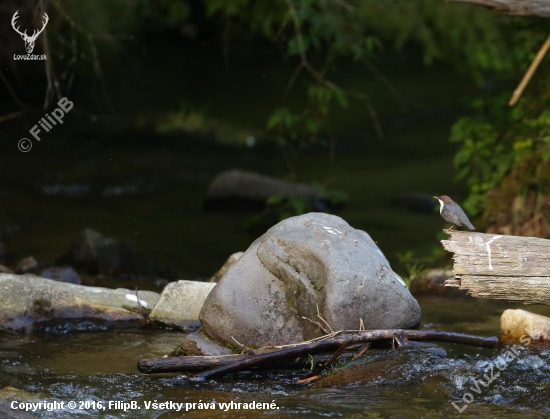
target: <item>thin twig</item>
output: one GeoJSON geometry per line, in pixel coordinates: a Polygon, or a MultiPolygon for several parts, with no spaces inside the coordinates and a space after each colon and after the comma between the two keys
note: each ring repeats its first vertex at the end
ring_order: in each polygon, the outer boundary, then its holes
{"type": "Polygon", "coordinates": [[[329,335],[330,335],[330,333],[324,326],[324,325],[319,322],[317,322],[307,317],[303,316],[302,315],[302,319],[306,320],[314,324],[320,328],[323,332],[329,335]]]}
{"type": "MultiPolygon", "coordinates": [[[[49,107],[51,99],[56,97],[58,101],[62,98],[61,92],[59,86],[59,82],[56,76],[54,64],[54,59],[49,59],[44,61],[44,65],[47,85],[44,97],[43,109],[47,109],[49,107]]],[[[43,45],[45,55],[51,57],[50,50],[48,33],[47,26],[44,30],[43,45]]],[[[35,9],[35,15],[42,16],[46,13],[46,7],[43,0],[40,0],[35,9]]]]}
{"type": "Polygon", "coordinates": [[[245,345],[240,343],[241,342],[238,342],[232,335],[231,337],[236,344],[241,348],[241,350],[245,348],[245,345]]]}
{"type": "Polygon", "coordinates": [[[63,8],[60,4],[58,0],[55,0],[51,2],[64,20],[75,30],[80,33],[85,37],[89,44],[92,55],[94,71],[99,81],[101,88],[101,93],[105,102],[111,113],[116,114],[116,112],[107,93],[97,49],[95,44],[94,39],[103,39],[111,42],[117,39],[130,39],[133,37],[125,36],[120,36],[116,38],[111,36],[93,34],[80,26],[76,22],[63,8]]]}
{"type": "Polygon", "coordinates": [[[327,361],[323,362],[320,366],[310,373],[302,380],[298,381],[298,383],[302,383],[312,381],[314,380],[307,380],[314,377],[317,379],[321,378],[322,373],[332,365],[339,357],[345,349],[347,345],[346,343],[342,343],[338,349],[327,361]]]}
{"type": "Polygon", "coordinates": [[[372,61],[365,57],[360,60],[366,68],[370,71],[384,84],[399,106],[404,110],[408,109],[407,103],[410,103],[416,106],[419,106],[419,103],[412,100],[413,99],[403,97],[403,96],[387,76],[382,73],[382,72],[372,61]]]}
{"type": "Polygon", "coordinates": [[[0,123],[16,118],[22,115],[24,113],[21,111],[15,111],[17,112],[12,112],[12,113],[0,116],[0,123]]]}
{"type": "Polygon", "coordinates": [[[352,5],[348,3],[343,0],[335,0],[336,2],[337,3],[344,8],[349,11],[354,11],[355,9],[356,8],[352,5]]]}
{"type": "Polygon", "coordinates": [[[334,363],[344,350],[347,345],[348,344],[344,342],[328,361],[326,361],[323,365],[325,369],[329,367],[334,363]]]}
{"type": "Polygon", "coordinates": [[[370,343],[368,343],[351,359],[354,360],[362,356],[368,351],[370,347],[370,343]]]}
{"type": "Polygon", "coordinates": [[[333,337],[334,335],[334,331],[332,327],[330,325],[320,314],[319,308],[317,303],[316,308],[317,306],[317,317],[329,328],[332,335],[333,337]]]}
{"type": "Polygon", "coordinates": [[[314,381],[315,381],[321,378],[321,375],[313,375],[315,376],[310,376],[306,378],[300,380],[295,383],[300,384],[308,383],[314,381]]]}
{"type": "Polygon", "coordinates": [[[283,99],[286,99],[292,88],[295,82],[303,67],[302,63],[300,62],[297,66],[295,70],[293,71],[292,75],[287,84],[284,91],[283,95],[283,99]]]}

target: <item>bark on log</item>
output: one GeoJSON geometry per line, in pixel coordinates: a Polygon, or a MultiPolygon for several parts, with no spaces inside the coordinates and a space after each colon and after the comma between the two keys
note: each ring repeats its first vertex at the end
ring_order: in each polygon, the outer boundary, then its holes
{"type": "MultiPolygon", "coordinates": [[[[184,372],[182,373],[203,371],[229,364],[242,360],[247,359],[257,354],[253,350],[253,354],[243,355],[198,356],[180,356],[161,358],[154,358],[142,359],[138,361],[137,367],[140,372],[146,374],[184,372]]],[[[272,370],[280,368],[283,369],[302,369],[312,362],[309,357],[305,356],[289,360],[274,361],[264,366],[272,370]]],[[[314,355],[314,365],[330,360],[333,355],[314,355]]],[[[355,353],[345,353],[340,356],[340,359],[350,359],[356,355],[355,353]]],[[[277,352],[277,350],[272,350],[268,352],[277,352]]],[[[269,353],[265,351],[262,353],[269,353]]]]}
{"type": "Polygon", "coordinates": [[[510,15],[539,17],[546,18],[550,18],[550,2],[547,0],[446,0],[449,2],[453,2],[470,3],[484,6],[497,12],[510,15]]]}
{"type": "Polygon", "coordinates": [[[497,299],[519,302],[526,304],[543,304],[550,305],[550,240],[538,238],[488,234],[472,232],[456,231],[450,233],[450,239],[442,241],[443,247],[453,253],[455,279],[446,280],[445,285],[459,288],[478,298],[497,299]]]}
{"type": "Polygon", "coordinates": [[[219,356],[183,356],[160,358],[156,358],[142,359],[137,362],[137,367],[140,372],[147,374],[156,373],[179,372],[194,372],[229,364],[249,357],[246,355],[221,355],[219,356]]]}

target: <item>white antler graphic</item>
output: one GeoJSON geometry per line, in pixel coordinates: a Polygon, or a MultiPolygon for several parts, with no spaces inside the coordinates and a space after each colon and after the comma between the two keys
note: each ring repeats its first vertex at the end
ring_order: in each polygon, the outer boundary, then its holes
{"type": "Polygon", "coordinates": [[[25,43],[25,47],[26,51],[30,54],[34,50],[35,42],[39,34],[43,32],[49,20],[48,14],[44,13],[44,20],[42,29],[38,30],[33,30],[33,34],[30,36],[27,35],[27,31],[23,32],[19,31],[19,27],[20,26],[16,27],[16,21],[18,17],[18,11],[16,11],[12,19],[12,26],[15,31],[20,34],[25,43]]]}

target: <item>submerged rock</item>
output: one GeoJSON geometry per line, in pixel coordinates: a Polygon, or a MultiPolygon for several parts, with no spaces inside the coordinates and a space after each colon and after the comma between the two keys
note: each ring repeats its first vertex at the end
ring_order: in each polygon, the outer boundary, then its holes
{"type": "Polygon", "coordinates": [[[519,341],[524,344],[532,340],[539,341],[550,342],[550,317],[537,314],[525,310],[517,309],[506,309],[501,316],[501,329],[502,339],[509,340],[519,341]]]}
{"type": "Polygon", "coordinates": [[[328,323],[333,330],[358,329],[362,319],[366,329],[403,328],[417,327],[421,319],[420,307],[402,280],[392,269],[381,251],[368,234],[353,228],[339,217],[321,213],[312,213],[287,219],[274,226],[254,242],[218,283],[206,300],[200,315],[202,329],[208,336],[225,344],[234,344],[233,338],[247,346],[260,346],[295,343],[325,334],[316,323],[328,323]]]}
{"type": "Polygon", "coordinates": [[[224,276],[227,271],[243,254],[243,252],[236,252],[229,256],[229,257],[221,268],[210,278],[209,282],[212,282],[217,283],[224,276]]]}
{"type": "Polygon", "coordinates": [[[0,265],[0,273],[13,273],[13,271],[5,266],[4,265],[0,265]]]}
{"type": "Polygon", "coordinates": [[[169,276],[168,272],[155,264],[152,260],[148,258],[136,249],[132,244],[124,242],[111,238],[105,237],[98,232],[87,228],[74,242],[69,250],[55,262],[58,265],[68,265],[80,270],[82,270],[92,275],[101,274],[120,277],[142,277],[169,276]]]}
{"type": "Polygon", "coordinates": [[[38,263],[35,257],[33,256],[28,256],[18,261],[16,267],[15,272],[19,274],[22,274],[33,270],[38,268],[38,263]]]}
{"type": "Polygon", "coordinates": [[[231,354],[231,350],[207,339],[198,333],[190,333],[174,352],[171,356],[215,356],[231,354]]]}
{"type": "Polygon", "coordinates": [[[159,297],[157,293],[149,291],[132,291],[125,289],[112,289],[96,287],[90,287],[54,281],[33,275],[0,274],[0,327],[16,331],[32,327],[39,323],[67,319],[93,319],[107,321],[143,320],[145,315],[157,301],[159,297]]]}
{"type": "Polygon", "coordinates": [[[149,316],[149,319],[167,326],[185,330],[196,330],[199,325],[199,314],[205,300],[212,289],[217,284],[204,282],[181,280],[180,281],[172,282],[165,286],[158,301],[149,316]]]}
{"type": "Polygon", "coordinates": [[[58,266],[56,267],[51,267],[40,270],[37,274],[38,276],[56,281],[69,283],[76,284],[81,284],[81,279],[77,272],[73,268],[69,266],[58,266]]]}
{"type": "Polygon", "coordinates": [[[434,295],[443,295],[455,297],[467,297],[468,295],[465,290],[461,290],[455,287],[445,287],[445,281],[454,277],[454,272],[450,269],[430,269],[422,272],[414,278],[410,284],[410,290],[413,295],[425,294],[434,295]]]}
{"type": "Polygon", "coordinates": [[[312,186],[302,183],[291,182],[249,171],[239,170],[228,170],[220,174],[213,180],[208,189],[206,197],[206,207],[210,209],[215,209],[256,207],[260,207],[264,206],[267,199],[272,196],[291,197],[301,197],[310,200],[313,206],[317,201],[328,201],[328,197],[316,188],[312,186]]]}

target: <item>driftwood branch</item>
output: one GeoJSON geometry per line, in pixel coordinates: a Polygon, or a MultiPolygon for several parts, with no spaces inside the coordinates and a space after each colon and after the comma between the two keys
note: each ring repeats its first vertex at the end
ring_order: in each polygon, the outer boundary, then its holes
{"type": "MultiPolygon", "coordinates": [[[[250,367],[257,367],[266,364],[270,366],[281,365],[280,361],[284,359],[287,366],[293,366],[287,359],[294,359],[302,355],[311,354],[338,349],[342,351],[346,347],[360,343],[399,339],[406,341],[441,341],[459,343],[484,347],[495,347],[499,340],[495,337],[483,337],[453,332],[389,329],[391,330],[375,330],[351,332],[334,337],[328,337],[323,340],[298,344],[276,349],[261,349],[255,351],[256,355],[196,356],[147,359],[138,361],[138,369],[143,373],[186,372],[210,369],[193,377],[197,379],[205,379],[223,375],[250,367]]],[[[334,361],[334,354],[329,360],[328,364],[334,361]]]]}
{"type": "Polygon", "coordinates": [[[153,358],[138,360],[137,367],[140,372],[145,374],[173,372],[191,372],[200,371],[224,365],[248,358],[248,355],[222,355],[218,356],[181,356],[162,358],[153,358]]]}
{"type": "Polygon", "coordinates": [[[478,298],[499,299],[521,302],[527,304],[543,304],[550,305],[550,240],[538,238],[500,235],[456,231],[450,233],[450,239],[442,241],[444,248],[453,253],[455,278],[446,281],[446,285],[459,288],[478,298]]]}
{"type": "Polygon", "coordinates": [[[449,2],[469,3],[483,6],[500,13],[511,15],[550,18],[550,2],[547,0],[446,0],[449,2]]]}
{"type": "Polygon", "coordinates": [[[358,343],[377,341],[391,339],[398,337],[413,341],[425,341],[423,340],[454,342],[485,347],[495,347],[498,343],[498,338],[494,337],[481,337],[477,336],[451,332],[407,330],[395,329],[397,330],[378,330],[364,331],[353,334],[345,335],[312,343],[304,344],[273,352],[249,357],[243,360],[209,370],[195,375],[194,379],[205,379],[220,376],[240,370],[249,367],[285,358],[291,358],[308,353],[312,353],[339,348],[343,345],[347,346],[358,343]]]}
{"type": "MultiPolygon", "coordinates": [[[[257,354],[258,351],[254,350],[248,355],[193,356],[183,356],[159,358],[149,358],[138,361],[137,366],[140,372],[146,374],[179,372],[180,373],[204,371],[220,366],[230,364],[257,354]]],[[[258,369],[267,369],[271,370],[278,369],[302,369],[311,363],[311,358],[304,356],[295,358],[291,360],[281,360],[258,366],[258,369]]],[[[333,354],[321,354],[313,356],[313,365],[321,365],[327,363],[333,356],[333,354]]],[[[363,347],[363,352],[358,354],[354,352],[347,352],[340,355],[339,359],[351,360],[361,356],[367,351],[363,347]]],[[[351,351],[351,348],[347,348],[346,351],[351,351]]],[[[265,349],[262,353],[268,353],[265,349]]],[[[268,350],[274,352],[277,350],[268,350]]]]}

